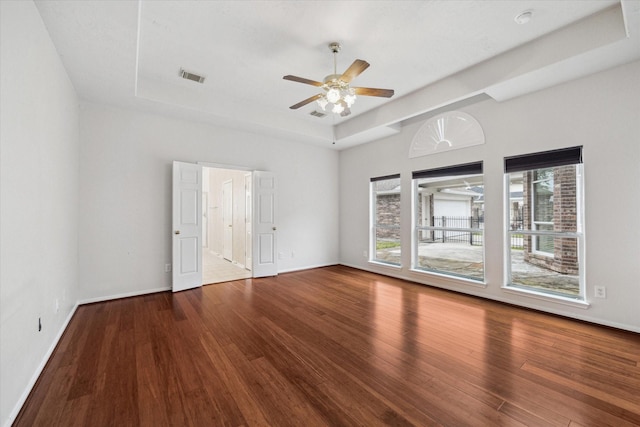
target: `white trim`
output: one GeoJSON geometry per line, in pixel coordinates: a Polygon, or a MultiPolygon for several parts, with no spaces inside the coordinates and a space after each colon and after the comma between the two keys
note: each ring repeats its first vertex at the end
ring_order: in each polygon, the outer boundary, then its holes
{"type": "MultiPolygon", "coordinates": [[[[632,325],[613,322],[587,316],[577,315],[554,309],[540,306],[526,302],[515,302],[512,300],[505,298],[490,296],[485,297],[489,299],[527,309],[534,310],[559,316],[565,318],[588,322],[597,325],[609,327],[632,332],[640,333],[640,327],[632,325]]],[[[529,301],[530,301],[536,298],[530,298],[529,301]]]]}
{"type": "Polygon", "coordinates": [[[505,285],[500,288],[508,293],[518,294],[537,299],[585,309],[590,308],[590,303],[584,300],[576,299],[569,297],[565,297],[551,294],[547,292],[538,291],[530,289],[526,289],[507,285],[505,285]]]}
{"type": "MultiPolygon", "coordinates": [[[[502,283],[508,283],[512,275],[512,265],[511,261],[512,239],[510,231],[511,209],[510,203],[511,197],[511,185],[510,174],[504,172],[503,179],[503,232],[504,230],[503,239],[502,255],[503,267],[503,278],[502,283]]],[[[523,247],[524,245],[524,236],[523,238],[523,247]]],[[[524,186],[523,188],[523,196],[524,194],[524,186]]]]}
{"type": "Polygon", "coordinates": [[[341,265],[338,261],[333,263],[321,264],[302,267],[300,267],[289,269],[278,270],[278,274],[288,273],[301,271],[319,268],[334,266],[341,265]]]}
{"type": "Polygon", "coordinates": [[[82,305],[99,302],[103,302],[111,300],[132,297],[154,293],[162,292],[166,291],[170,291],[173,289],[170,287],[164,287],[162,288],[156,288],[144,290],[112,295],[79,300],[77,304],[82,305]]]}
{"type": "MultiPolygon", "coordinates": [[[[409,281],[413,283],[422,284],[428,286],[430,286],[423,283],[417,282],[401,274],[397,274],[403,269],[397,268],[389,268],[390,273],[382,273],[374,269],[372,269],[368,266],[364,267],[360,265],[345,263],[341,262],[336,265],[340,265],[372,273],[390,277],[403,280],[409,281]]],[[[375,265],[369,262],[368,261],[369,265],[375,265]]],[[[377,266],[381,264],[375,264],[377,266]]]]}
{"type": "Polygon", "coordinates": [[[402,269],[403,266],[400,264],[391,263],[387,263],[380,261],[373,259],[375,260],[369,260],[368,263],[377,266],[389,268],[394,270],[398,270],[402,269]]]}
{"type": "MultiPolygon", "coordinates": [[[[369,182],[369,245],[367,261],[371,263],[378,263],[386,266],[387,264],[377,259],[377,229],[394,230],[398,230],[402,235],[402,229],[401,225],[383,225],[377,223],[377,201],[379,195],[392,194],[398,194],[400,197],[400,203],[402,203],[402,186],[401,182],[402,178],[402,174],[394,174],[387,178],[369,182]],[[378,192],[376,189],[376,183],[382,181],[389,181],[392,180],[399,180],[400,184],[392,190],[378,192]]],[[[402,248],[402,237],[399,238],[400,246],[398,247],[402,248]]],[[[389,266],[398,267],[402,267],[399,265],[392,264],[389,266]]],[[[401,221],[402,208],[398,219],[401,221]]]]}
{"type": "Polygon", "coordinates": [[[199,161],[196,163],[204,167],[218,169],[233,170],[253,172],[256,168],[247,167],[245,166],[231,165],[215,163],[209,162],[199,161]]]}
{"type": "Polygon", "coordinates": [[[377,200],[377,196],[375,193],[375,185],[373,181],[369,181],[369,217],[368,246],[367,261],[370,262],[375,259],[376,251],[376,231],[375,220],[377,200]]]}
{"type": "Polygon", "coordinates": [[[71,310],[66,318],[57,334],[38,367],[37,367],[32,376],[24,391],[15,405],[8,418],[5,424],[5,427],[10,427],[15,420],[23,406],[41,374],[58,344],[68,325],[76,311],[79,304],[76,303],[71,310]]]}
{"type": "Polygon", "coordinates": [[[413,268],[409,270],[409,273],[414,273],[418,276],[424,275],[426,277],[432,276],[439,279],[443,279],[447,282],[452,282],[450,283],[445,283],[450,286],[461,285],[467,285],[482,288],[486,288],[487,284],[485,280],[477,280],[470,278],[448,274],[444,272],[440,272],[420,269],[418,268],[413,268]]]}

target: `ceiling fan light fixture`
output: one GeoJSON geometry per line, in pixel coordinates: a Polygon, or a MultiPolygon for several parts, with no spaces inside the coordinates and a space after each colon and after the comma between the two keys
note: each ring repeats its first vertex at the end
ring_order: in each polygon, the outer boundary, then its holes
{"type": "Polygon", "coordinates": [[[345,108],[344,109],[340,114],[341,117],[345,117],[351,114],[351,111],[349,107],[345,108]]]}
{"type": "Polygon", "coordinates": [[[340,114],[345,110],[345,106],[341,103],[335,103],[333,107],[332,112],[336,114],[340,114]]]}
{"type": "Polygon", "coordinates": [[[347,105],[350,108],[354,103],[356,99],[356,96],[353,89],[349,89],[342,97],[344,101],[347,105]]]}
{"type": "Polygon", "coordinates": [[[317,103],[323,111],[326,111],[326,107],[328,103],[328,101],[325,96],[323,96],[316,101],[317,103]]]}
{"type": "Polygon", "coordinates": [[[332,88],[327,91],[326,97],[329,103],[336,103],[340,100],[341,96],[340,91],[336,88],[332,88]]]}

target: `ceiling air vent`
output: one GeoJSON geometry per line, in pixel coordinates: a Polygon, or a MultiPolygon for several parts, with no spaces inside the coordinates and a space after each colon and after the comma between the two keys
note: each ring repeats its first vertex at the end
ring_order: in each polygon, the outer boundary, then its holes
{"type": "Polygon", "coordinates": [[[203,83],[206,77],[198,75],[194,73],[189,72],[181,68],[180,71],[180,76],[185,79],[197,82],[198,83],[203,83]]]}
{"type": "Polygon", "coordinates": [[[313,116],[321,118],[326,116],[326,114],[318,111],[316,110],[315,110],[310,113],[309,114],[313,116]]]}

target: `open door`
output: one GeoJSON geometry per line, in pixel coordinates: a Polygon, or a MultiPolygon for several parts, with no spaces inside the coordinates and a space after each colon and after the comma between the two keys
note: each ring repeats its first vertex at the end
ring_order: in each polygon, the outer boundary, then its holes
{"type": "Polygon", "coordinates": [[[252,197],[252,181],[253,177],[251,173],[245,174],[245,267],[248,271],[253,269],[252,252],[252,247],[253,243],[252,236],[253,231],[252,228],[252,216],[253,212],[252,197]]]}
{"type": "Polygon", "coordinates": [[[172,290],[175,292],[202,286],[202,205],[202,165],[173,161],[173,169],[172,222],[173,227],[172,236],[173,241],[172,252],[173,273],[172,278],[172,290]]]}
{"type": "Polygon", "coordinates": [[[233,243],[235,230],[233,230],[233,218],[234,214],[233,209],[233,180],[223,182],[222,193],[223,193],[222,202],[223,241],[223,258],[229,261],[233,261],[233,243]]]}
{"type": "Polygon", "coordinates": [[[275,204],[276,198],[276,185],[274,173],[260,171],[253,172],[253,186],[252,190],[253,208],[253,248],[252,252],[253,264],[253,277],[260,277],[273,276],[277,275],[276,218],[275,204]]]}

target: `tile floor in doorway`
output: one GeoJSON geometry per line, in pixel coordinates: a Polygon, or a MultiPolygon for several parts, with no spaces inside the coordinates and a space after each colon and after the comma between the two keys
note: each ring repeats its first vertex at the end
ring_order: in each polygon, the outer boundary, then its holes
{"type": "Polygon", "coordinates": [[[203,252],[203,284],[208,284],[226,282],[235,280],[239,280],[251,277],[251,271],[247,270],[220,257],[212,252],[205,249],[203,252]]]}

